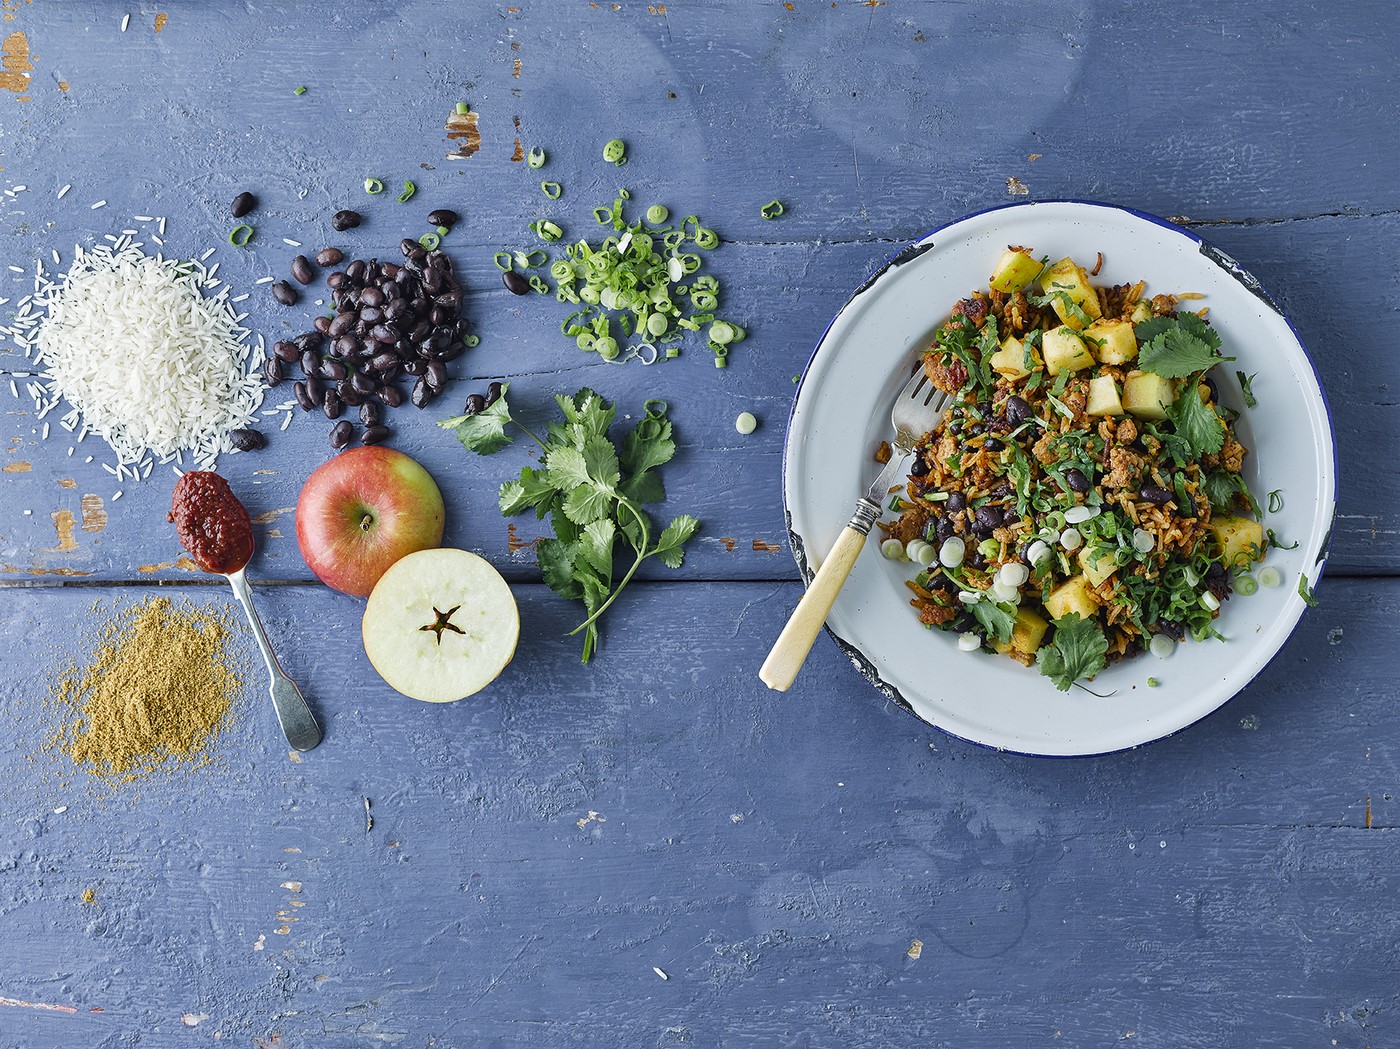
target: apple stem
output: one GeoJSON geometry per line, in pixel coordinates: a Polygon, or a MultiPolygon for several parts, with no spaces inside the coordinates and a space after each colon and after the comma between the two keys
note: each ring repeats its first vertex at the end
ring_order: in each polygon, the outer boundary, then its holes
{"type": "Polygon", "coordinates": [[[373,521],[372,515],[366,514],[362,519],[359,525],[362,531],[367,532],[369,531],[372,525],[373,521]]]}

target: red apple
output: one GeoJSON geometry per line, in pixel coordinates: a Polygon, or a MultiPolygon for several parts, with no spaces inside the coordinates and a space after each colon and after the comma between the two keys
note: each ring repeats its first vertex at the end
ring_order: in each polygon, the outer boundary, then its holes
{"type": "Polygon", "coordinates": [[[301,491],[296,511],[296,532],[302,556],[315,575],[332,588],[359,597],[368,596],[381,576],[396,562],[408,554],[440,546],[444,524],[443,498],[433,478],[417,461],[402,453],[377,445],[346,450],[313,471],[301,491]]]}

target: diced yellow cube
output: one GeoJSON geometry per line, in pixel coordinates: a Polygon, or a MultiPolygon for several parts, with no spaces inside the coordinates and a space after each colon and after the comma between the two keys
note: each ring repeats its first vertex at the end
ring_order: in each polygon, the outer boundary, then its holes
{"type": "Polygon", "coordinates": [[[1096,587],[1100,586],[1112,576],[1118,569],[1112,549],[1105,547],[1085,547],[1080,552],[1077,559],[1085,577],[1091,586],[1096,587]]]}
{"type": "Polygon", "coordinates": [[[1046,369],[1050,375],[1057,375],[1065,371],[1072,372],[1093,366],[1095,361],[1078,332],[1067,325],[1061,325],[1043,334],[1041,346],[1046,369]]]}
{"type": "Polygon", "coordinates": [[[1090,380],[1086,412],[1092,416],[1121,416],[1124,412],[1117,384],[1110,375],[1101,375],[1090,380]]]}
{"type": "Polygon", "coordinates": [[[1101,363],[1113,365],[1122,365],[1134,359],[1139,351],[1132,324],[1123,320],[1098,319],[1083,332],[1096,357],[1101,363]]]}
{"type": "Polygon", "coordinates": [[[1005,293],[1013,293],[1023,289],[1033,281],[1041,270],[1041,263],[1031,256],[1030,252],[1023,248],[1019,250],[1008,249],[1001,257],[997,264],[988,286],[993,290],[1005,293]]]}
{"type": "Polygon", "coordinates": [[[1153,318],[1155,315],[1149,300],[1138,299],[1133,306],[1130,315],[1130,320],[1134,325],[1142,323],[1153,318]]]}
{"type": "Polygon", "coordinates": [[[1143,419],[1160,420],[1167,418],[1167,409],[1175,399],[1171,381],[1154,373],[1134,370],[1125,377],[1122,401],[1123,407],[1127,413],[1143,419]]]}
{"type": "Polygon", "coordinates": [[[1260,523],[1238,515],[1219,515],[1212,518],[1209,527],[1219,543],[1225,563],[1231,566],[1248,564],[1262,557],[1264,538],[1263,528],[1260,523]]]}
{"type": "Polygon", "coordinates": [[[1003,654],[1014,651],[1028,655],[1032,655],[1039,649],[1049,625],[1045,618],[1031,609],[1023,607],[1017,609],[1010,642],[994,642],[994,649],[1003,654]]]}
{"type": "Polygon", "coordinates": [[[1073,612],[1087,619],[1096,615],[1100,603],[1098,598],[1093,592],[1085,575],[1075,575],[1061,584],[1045,599],[1044,604],[1052,619],[1058,620],[1073,612]]]}
{"type": "Polygon", "coordinates": [[[1103,315],[1097,294],[1090,284],[1086,271],[1067,256],[1043,270],[1040,275],[1040,283],[1044,293],[1054,295],[1051,301],[1052,308],[1064,323],[1076,330],[1081,330],[1103,315]],[[1072,309],[1064,302],[1066,296],[1078,309],[1072,309]],[[1087,321],[1081,319],[1080,314],[1087,317],[1087,321]],[[1064,292],[1063,296],[1053,293],[1064,292]]]}
{"type": "MultiPolygon", "coordinates": [[[[1006,336],[989,360],[990,368],[1007,379],[1019,379],[1031,374],[1024,366],[1025,350],[1023,342],[1013,336],[1006,336]]],[[[1040,363],[1039,354],[1032,347],[1031,356],[1033,362],[1040,363]]]]}

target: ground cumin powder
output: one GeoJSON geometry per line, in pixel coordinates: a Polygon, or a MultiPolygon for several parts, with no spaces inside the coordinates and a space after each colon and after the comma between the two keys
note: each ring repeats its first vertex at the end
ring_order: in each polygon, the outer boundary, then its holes
{"type": "Polygon", "coordinates": [[[230,647],[232,625],[226,609],[173,602],[162,596],[113,613],[99,628],[96,647],[86,664],[74,663],[63,669],[53,687],[53,698],[59,703],[65,719],[49,742],[49,749],[66,754],[78,768],[111,783],[132,782],[158,771],[201,765],[210,760],[209,745],[224,726],[241,687],[237,656],[230,647]]]}

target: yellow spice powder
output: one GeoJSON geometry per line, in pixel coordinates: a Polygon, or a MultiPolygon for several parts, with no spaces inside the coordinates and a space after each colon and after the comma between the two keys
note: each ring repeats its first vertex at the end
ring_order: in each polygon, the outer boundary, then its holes
{"type": "Polygon", "coordinates": [[[201,764],[208,759],[208,746],[221,729],[242,686],[230,647],[231,627],[226,610],[170,601],[164,597],[151,599],[116,613],[100,629],[97,647],[86,664],[66,667],[53,687],[54,698],[72,715],[50,741],[50,747],[66,754],[78,768],[108,782],[131,782],[160,770],[201,764]]]}

